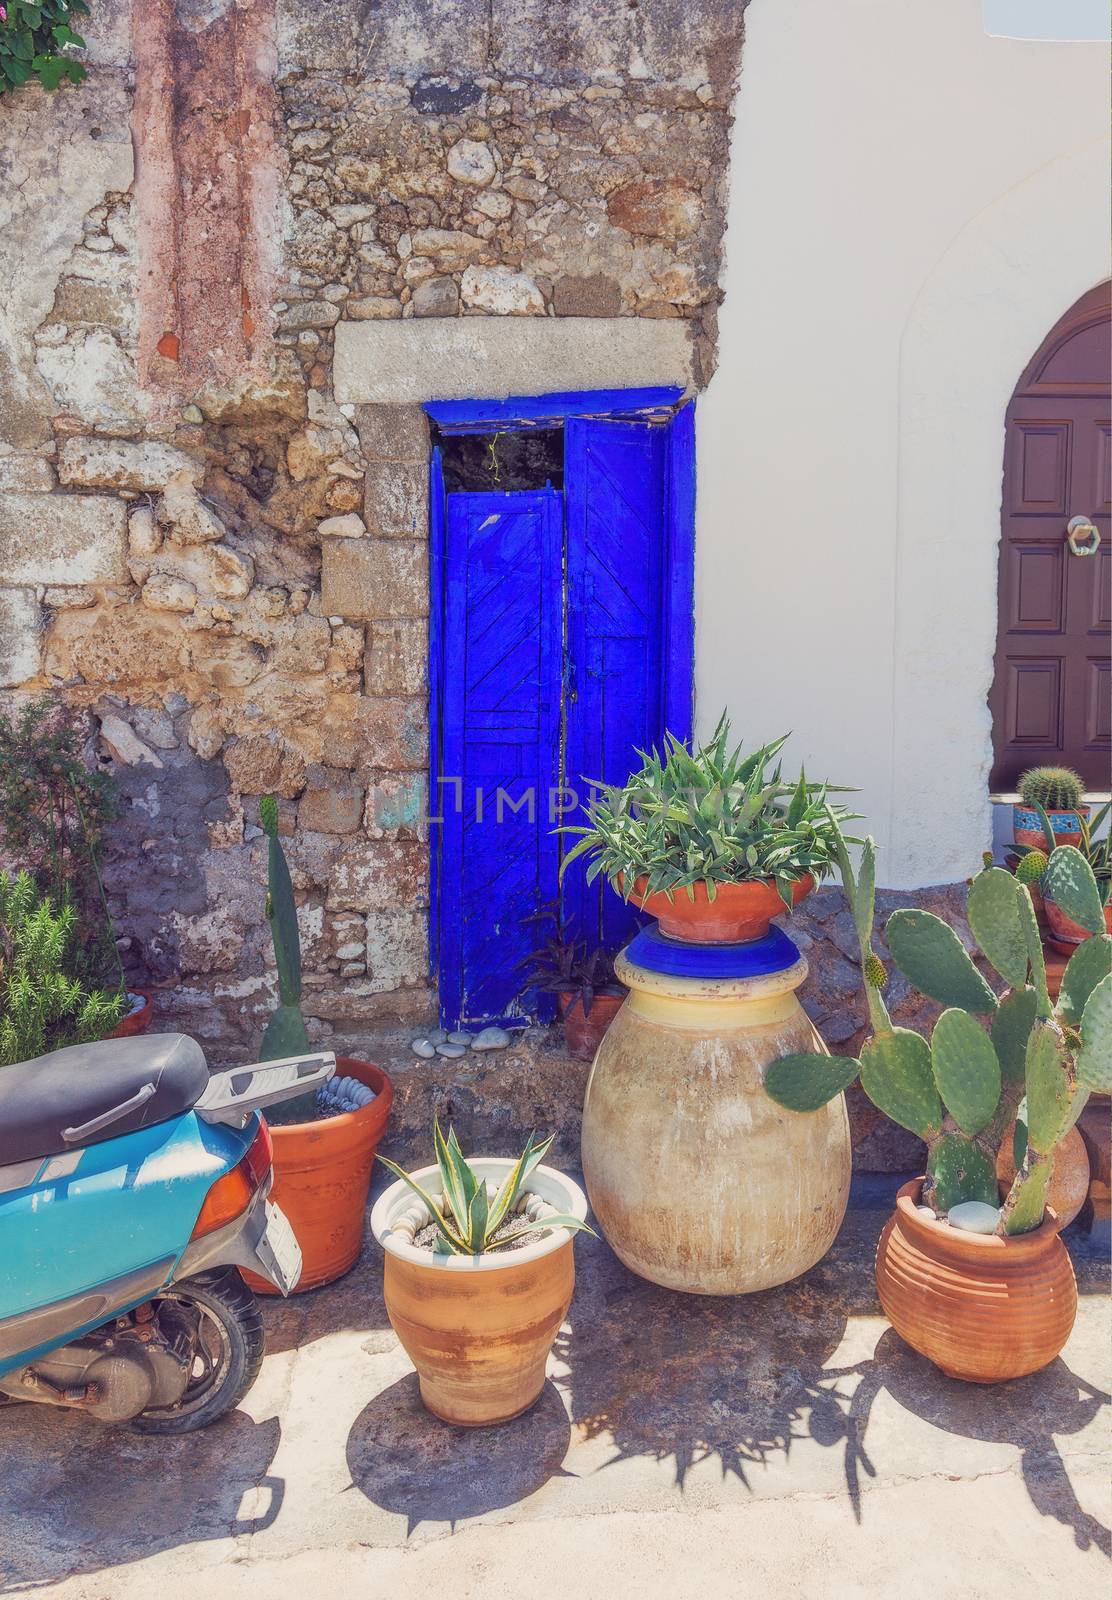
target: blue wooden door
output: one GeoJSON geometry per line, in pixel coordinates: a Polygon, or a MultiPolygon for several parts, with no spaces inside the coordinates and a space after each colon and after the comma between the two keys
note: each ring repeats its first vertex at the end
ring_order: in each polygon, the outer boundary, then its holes
{"type": "MultiPolygon", "coordinates": [[[[566,776],[569,787],[585,797],[591,793],[585,780],[620,785],[639,762],[637,751],[661,745],[666,725],[666,658],[668,650],[668,526],[669,428],[648,422],[571,419],[567,425],[565,451],[567,562],[566,776]]],[[[600,878],[588,887],[582,861],[570,868],[563,881],[564,926],[590,946],[616,952],[644,920],[600,878]]],[[[690,729],[682,724],[672,730],[684,738],[690,729]]]]}
{"type": "Polygon", "coordinates": [[[442,720],[437,772],[443,832],[439,870],[439,969],[442,1015],[451,1024],[475,1024],[543,1012],[544,1002],[530,996],[516,999],[524,978],[523,959],[541,942],[542,930],[530,919],[557,894],[558,855],[548,824],[549,793],[558,783],[561,707],[563,518],[561,494],[550,490],[509,493],[448,494],[442,577],[444,592],[441,680],[442,720]]]}

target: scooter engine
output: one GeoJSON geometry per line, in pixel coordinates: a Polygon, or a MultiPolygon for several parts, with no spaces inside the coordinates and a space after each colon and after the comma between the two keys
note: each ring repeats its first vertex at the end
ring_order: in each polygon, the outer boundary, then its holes
{"type": "Polygon", "coordinates": [[[130,1421],[149,1408],[172,1406],[184,1393],[192,1367],[197,1335],[197,1315],[175,1300],[154,1304],[150,1302],[39,1360],[33,1365],[0,1378],[0,1390],[14,1399],[59,1405],[82,1410],[108,1423],[130,1421]]]}

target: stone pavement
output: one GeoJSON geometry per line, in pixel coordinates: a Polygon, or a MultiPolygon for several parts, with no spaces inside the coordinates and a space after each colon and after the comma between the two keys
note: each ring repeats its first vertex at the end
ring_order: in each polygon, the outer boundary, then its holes
{"type": "Polygon", "coordinates": [[[987,1390],[946,1379],[899,1342],[880,1314],[870,1273],[873,1247],[898,1179],[862,1180],[834,1251],[801,1281],[738,1301],[669,1295],[631,1276],[601,1241],[579,1240],[577,1293],[538,1407],[503,1430],[453,1431],[422,1411],[414,1375],[389,1326],[382,1301],[380,1257],[372,1241],[344,1283],[267,1309],[268,1359],[244,1408],[209,1432],[180,1440],[153,1439],[38,1406],[0,1411],[0,1594],[49,1594],[63,1600],[134,1600],[174,1589],[200,1600],[366,1596],[606,1600],[748,1596],[768,1586],[779,1596],[1001,1600],[1109,1592],[1109,1332],[1106,1252],[1083,1237],[1070,1239],[1082,1295],[1077,1327],[1061,1359],[1037,1377],[987,1390]]]}

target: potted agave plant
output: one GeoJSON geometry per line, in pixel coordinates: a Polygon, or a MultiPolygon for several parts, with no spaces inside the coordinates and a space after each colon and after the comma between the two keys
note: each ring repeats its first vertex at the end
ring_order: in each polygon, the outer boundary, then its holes
{"type": "MultiPolygon", "coordinates": [[[[1064,972],[1056,1010],[1051,1005],[1037,923],[1027,885],[991,865],[971,880],[968,919],[980,950],[1010,989],[999,999],[949,925],[929,912],[905,907],[892,913],[885,930],[890,955],[902,974],[926,996],[946,1006],[929,1038],[893,1024],[883,997],[888,972],[872,946],[874,855],[871,839],[866,842],[858,875],[843,858],[843,878],[858,932],[872,1034],[859,1059],[806,1053],[783,1057],[767,1069],[766,1090],[779,1105],[808,1116],[856,1079],[879,1110],[927,1141],[927,1174],[904,1185],[878,1245],[875,1274],[883,1308],[901,1338],[952,1376],[985,1384],[1022,1376],[1048,1365],[1065,1345],[1077,1310],[1072,1264],[1059,1236],[1060,1220],[1046,1202],[1056,1157],[1092,1092],[1112,1084],[1112,938],[1104,934],[1082,943],[1064,972]],[[1003,1139],[1014,1138],[1014,1176],[1000,1205],[997,1162],[1003,1139]]],[[[1079,855],[1078,879],[1088,873],[1087,896],[1096,893],[1090,869],[1079,855]]]]}
{"type": "Polygon", "coordinates": [[[533,1406],[543,1389],[548,1353],[569,1306],[574,1283],[573,1234],[587,1227],[585,1195],[569,1177],[541,1164],[553,1141],[531,1135],[519,1159],[486,1158],[467,1162],[451,1127],[445,1138],[438,1121],[433,1125],[436,1163],[410,1174],[382,1156],[378,1157],[397,1179],[374,1204],[371,1229],[385,1253],[384,1292],[390,1322],[418,1371],[422,1398],[431,1413],[458,1426],[479,1426],[507,1421],[533,1406]]]}
{"type": "MultiPolygon", "coordinates": [[[[334,1281],[356,1264],[362,1243],[364,1215],[375,1151],[386,1127],[392,1100],[391,1080],[378,1066],[355,1058],[337,1056],[337,1075],[311,1099],[288,1102],[300,1121],[272,1126],[274,1182],[273,1197],[289,1220],[302,1251],[303,1267],[297,1293],[334,1281]]],[[[266,1026],[259,1059],[273,1061],[311,1051],[301,1008],[301,953],[292,880],[278,833],[278,807],[272,795],[260,800],[260,820],[268,839],[268,888],[264,910],[270,925],[277,968],[279,1003],[266,1026]]],[[[246,1273],[255,1292],[275,1293],[264,1280],[246,1273]]]]}
{"type": "Polygon", "coordinates": [[[603,873],[618,892],[658,919],[662,934],[695,944],[752,941],[767,935],[772,917],[790,911],[834,868],[838,821],[851,815],[829,801],[830,785],[806,780],[784,781],[778,756],[787,734],[744,756],[741,745],[732,746],[729,720],[723,715],[708,743],[692,751],[672,735],[666,735],[664,757],[653,751],[623,787],[597,785],[601,795],[587,805],[588,825],[570,825],[562,831],[581,836],[563,859],[562,872],[578,857],[589,854],[588,883],[603,873]]]}
{"type": "Polygon", "coordinates": [[[1069,767],[1042,766],[1029,769],[1022,774],[1018,783],[1019,801],[1013,807],[1013,838],[1017,846],[1042,848],[1044,841],[1044,820],[1041,813],[1046,812],[1045,826],[1051,828],[1051,846],[1079,843],[1081,822],[1089,817],[1090,807],[1084,802],[1084,784],[1079,774],[1069,767]]]}

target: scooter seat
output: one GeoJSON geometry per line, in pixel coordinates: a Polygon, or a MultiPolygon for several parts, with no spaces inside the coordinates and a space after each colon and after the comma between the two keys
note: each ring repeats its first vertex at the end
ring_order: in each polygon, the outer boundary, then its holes
{"type": "Polygon", "coordinates": [[[192,1109],[210,1080],[202,1047],[186,1035],[175,1033],[121,1038],[68,1047],[25,1062],[0,1068],[0,1167],[105,1141],[170,1119],[192,1109]],[[149,1084],[155,1092],[118,1119],[75,1139],[73,1132],[138,1095],[149,1084]]]}

